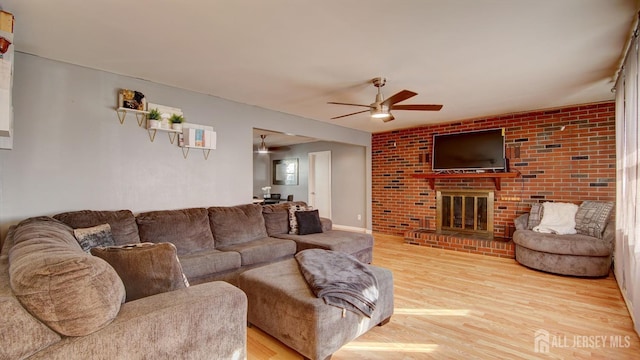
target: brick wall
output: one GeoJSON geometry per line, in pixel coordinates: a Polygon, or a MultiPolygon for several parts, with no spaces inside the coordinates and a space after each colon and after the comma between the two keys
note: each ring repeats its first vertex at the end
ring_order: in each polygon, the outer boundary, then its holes
{"type": "MultiPolygon", "coordinates": [[[[573,106],[551,110],[506,115],[374,134],[372,138],[372,185],[373,231],[388,234],[403,235],[405,231],[420,228],[436,229],[435,204],[436,192],[430,188],[426,180],[412,178],[411,173],[431,173],[432,135],[493,128],[505,128],[506,155],[511,165],[511,171],[519,173],[521,177],[502,179],[500,191],[496,191],[494,235],[502,237],[505,233],[505,226],[510,225],[516,216],[528,210],[532,202],[558,201],[579,203],[584,200],[615,201],[615,102],[573,106]]],[[[436,179],[436,189],[450,188],[495,189],[492,179],[436,179]]]]}

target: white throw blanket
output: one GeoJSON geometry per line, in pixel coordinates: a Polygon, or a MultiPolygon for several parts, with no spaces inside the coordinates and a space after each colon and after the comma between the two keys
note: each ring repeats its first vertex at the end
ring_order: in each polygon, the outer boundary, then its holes
{"type": "Polygon", "coordinates": [[[570,203],[563,203],[545,202],[543,205],[543,216],[539,225],[533,228],[534,231],[543,233],[566,234],[576,234],[576,228],[575,215],[578,209],[577,205],[570,203]]]}

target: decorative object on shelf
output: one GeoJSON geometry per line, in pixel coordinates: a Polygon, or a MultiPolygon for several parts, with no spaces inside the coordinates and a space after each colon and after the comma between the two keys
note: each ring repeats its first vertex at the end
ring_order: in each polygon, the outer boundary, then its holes
{"type": "Polygon", "coordinates": [[[159,126],[160,128],[161,114],[156,107],[152,109],[149,109],[149,113],[147,114],[148,124],[148,128],[151,129],[157,129],[159,126]]]}
{"type": "Polygon", "coordinates": [[[184,123],[184,117],[181,115],[176,114],[172,114],[169,120],[172,124],[172,128],[173,130],[182,131],[183,126],[182,125],[183,121],[184,123]]]}
{"type": "Polygon", "coordinates": [[[187,158],[190,148],[195,148],[202,149],[206,160],[208,156],[211,150],[216,148],[217,139],[217,135],[213,128],[214,127],[189,123],[183,123],[182,140],[183,157],[187,158]]]}
{"type": "Polygon", "coordinates": [[[14,17],[10,12],[0,11],[0,89],[2,89],[0,97],[0,149],[12,149],[14,136],[14,119],[12,94],[14,61],[14,46],[11,45],[14,39],[13,29],[14,27],[14,17]]]}
{"type": "Polygon", "coordinates": [[[267,187],[262,187],[261,189],[263,192],[263,198],[266,199],[270,198],[272,196],[270,195],[271,187],[269,186],[265,186],[267,187]]]}
{"type": "Polygon", "coordinates": [[[147,128],[150,140],[153,142],[157,131],[162,131],[167,132],[171,144],[173,144],[178,134],[181,133],[181,130],[175,130],[171,128],[170,119],[173,115],[183,116],[182,109],[152,103],[148,103],[147,107],[149,110],[149,115],[153,112],[155,117],[157,116],[159,120],[159,124],[156,126],[151,126],[151,123],[147,128]]]}
{"type": "Polygon", "coordinates": [[[8,51],[9,47],[12,43],[4,37],[0,37],[0,53],[4,54],[5,53],[8,51]]]}
{"type": "Polygon", "coordinates": [[[123,108],[142,111],[146,110],[146,99],[143,93],[134,90],[124,89],[119,90],[118,102],[119,101],[118,107],[123,108]]]}
{"type": "Polygon", "coordinates": [[[298,159],[297,158],[293,159],[273,160],[272,177],[272,183],[275,185],[298,185],[298,159]]]}
{"type": "Polygon", "coordinates": [[[147,103],[144,94],[138,91],[126,89],[121,89],[118,93],[118,106],[116,110],[120,123],[123,124],[127,113],[131,112],[135,114],[139,126],[142,126],[143,121],[146,119],[147,111],[146,112],[147,103]]]}
{"type": "Polygon", "coordinates": [[[163,129],[170,129],[171,125],[170,121],[169,120],[170,116],[168,114],[164,113],[161,116],[161,120],[160,127],[163,129]]]}

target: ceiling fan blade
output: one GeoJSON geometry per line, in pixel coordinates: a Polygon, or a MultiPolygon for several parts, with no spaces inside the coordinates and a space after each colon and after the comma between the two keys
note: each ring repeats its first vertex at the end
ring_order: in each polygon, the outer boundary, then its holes
{"type": "Polygon", "coordinates": [[[381,104],[387,106],[391,107],[395,104],[415,96],[417,95],[417,93],[407,90],[402,90],[383,101],[381,104]]]}
{"type": "Polygon", "coordinates": [[[408,110],[429,111],[439,111],[443,106],[444,105],[428,104],[409,104],[407,105],[395,105],[391,106],[392,111],[393,110],[408,110]]]}
{"type": "Polygon", "coordinates": [[[371,110],[362,110],[364,111],[360,111],[348,114],[335,117],[331,118],[333,121],[333,119],[337,119],[349,116],[366,112],[368,112],[371,110]]]}
{"type": "Polygon", "coordinates": [[[371,107],[370,105],[354,104],[350,103],[332,102],[328,102],[328,104],[346,105],[353,106],[358,106],[370,108],[371,107]]]}
{"type": "Polygon", "coordinates": [[[384,118],[383,121],[384,123],[385,121],[385,123],[393,120],[396,118],[390,113],[389,112],[389,116],[388,118],[384,118]]]}

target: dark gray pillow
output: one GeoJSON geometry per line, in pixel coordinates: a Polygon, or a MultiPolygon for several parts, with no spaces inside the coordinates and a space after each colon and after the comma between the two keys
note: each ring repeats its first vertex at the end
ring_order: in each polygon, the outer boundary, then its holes
{"type": "Polygon", "coordinates": [[[115,241],[112,235],[110,224],[102,224],[87,228],[80,228],[72,230],[76,239],[85,252],[89,253],[91,248],[99,246],[107,247],[115,245],[115,241]]]}
{"type": "Polygon", "coordinates": [[[579,207],[575,217],[577,234],[581,234],[601,238],[613,208],[613,202],[584,201],[579,207]]]}
{"type": "Polygon", "coordinates": [[[313,210],[309,211],[296,211],[295,214],[298,225],[298,234],[303,235],[323,232],[318,210],[313,210]]]}

